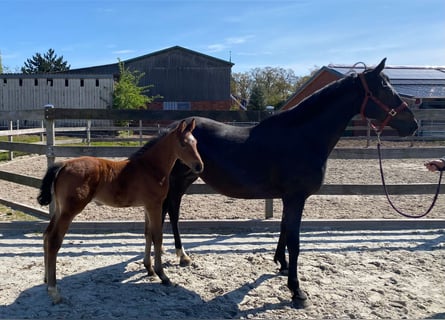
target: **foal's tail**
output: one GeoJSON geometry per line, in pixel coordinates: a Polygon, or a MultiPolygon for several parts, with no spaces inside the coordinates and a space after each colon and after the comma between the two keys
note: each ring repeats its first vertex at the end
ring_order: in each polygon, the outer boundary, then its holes
{"type": "Polygon", "coordinates": [[[52,197],[52,186],[57,175],[59,171],[63,166],[63,164],[61,163],[56,163],[48,169],[42,181],[42,183],[40,189],[40,193],[37,198],[39,204],[42,205],[48,205],[51,203],[52,197]]]}

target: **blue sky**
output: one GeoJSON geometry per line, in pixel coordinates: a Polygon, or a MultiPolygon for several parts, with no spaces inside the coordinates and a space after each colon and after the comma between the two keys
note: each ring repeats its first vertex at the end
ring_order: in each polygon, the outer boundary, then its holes
{"type": "Polygon", "coordinates": [[[359,61],[372,65],[387,57],[387,65],[412,65],[445,66],[445,0],[276,0],[231,0],[227,1],[207,0],[182,1],[116,0],[0,0],[1,15],[0,50],[3,65],[10,71],[15,71],[37,52],[44,53],[51,47],[70,64],[72,69],[111,63],[135,57],[177,45],[235,63],[232,72],[244,72],[256,67],[279,67],[293,69],[297,75],[305,75],[315,68],[330,64],[352,64],[359,61]]]}

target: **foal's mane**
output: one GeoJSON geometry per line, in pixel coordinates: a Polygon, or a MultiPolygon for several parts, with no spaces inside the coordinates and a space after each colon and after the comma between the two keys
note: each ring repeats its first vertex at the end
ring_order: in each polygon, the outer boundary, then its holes
{"type": "Polygon", "coordinates": [[[134,160],[138,158],[143,155],[146,151],[152,147],[162,138],[167,135],[169,131],[167,130],[162,130],[159,135],[152,138],[147,142],[138,150],[132,154],[127,158],[130,160],[134,160]]]}

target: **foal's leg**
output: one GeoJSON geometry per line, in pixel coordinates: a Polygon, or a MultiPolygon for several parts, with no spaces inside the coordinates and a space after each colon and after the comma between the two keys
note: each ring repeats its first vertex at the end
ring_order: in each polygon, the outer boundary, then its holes
{"type": "Polygon", "coordinates": [[[44,253],[45,275],[45,281],[48,287],[48,293],[52,299],[54,304],[61,302],[61,297],[56,285],[56,269],[57,255],[63,241],[65,235],[74,216],[73,216],[65,212],[59,213],[57,208],[56,212],[52,219],[44,234],[44,253]]]}
{"type": "MultiPolygon", "coordinates": [[[[172,284],[170,280],[165,274],[163,270],[162,261],[162,244],[163,240],[162,223],[162,203],[157,203],[146,206],[146,217],[148,214],[149,224],[149,233],[154,244],[154,256],[155,254],[154,270],[161,280],[163,284],[168,285],[172,284]]],[[[146,248],[151,245],[151,241],[150,244],[146,244],[146,248]]]]}
{"type": "Polygon", "coordinates": [[[150,222],[148,210],[145,207],[145,216],[144,214],[145,219],[144,232],[146,242],[145,247],[145,254],[143,262],[149,276],[153,276],[155,273],[153,269],[152,263],[151,260],[151,254],[152,236],[150,226],[150,222]]]}

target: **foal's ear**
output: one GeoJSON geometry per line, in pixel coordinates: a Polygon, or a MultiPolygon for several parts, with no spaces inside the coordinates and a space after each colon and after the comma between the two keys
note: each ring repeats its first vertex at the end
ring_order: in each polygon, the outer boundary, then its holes
{"type": "Polygon", "coordinates": [[[186,124],[185,120],[182,120],[175,130],[178,134],[182,134],[185,130],[186,128],[186,124]]]}
{"type": "Polygon", "coordinates": [[[378,74],[376,75],[380,74],[385,67],[386,58],[384,58],[377,67],[374,68],[373,73],[378,74]]]}
{"type": "Polygon", "coordinates": [[[194,117],[188,125],[186,129],[186,131],[192,132],[195,129],[196,125],[196,121],[194,117]]]}

